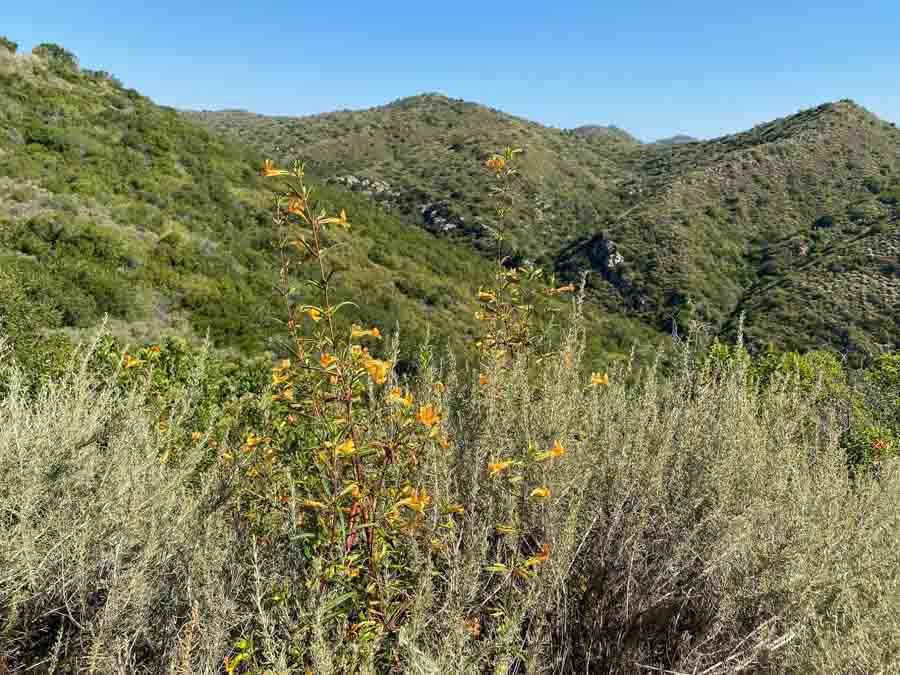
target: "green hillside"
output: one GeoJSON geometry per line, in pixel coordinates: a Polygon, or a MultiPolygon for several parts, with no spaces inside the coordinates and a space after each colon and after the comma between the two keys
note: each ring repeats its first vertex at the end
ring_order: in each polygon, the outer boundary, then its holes
{"type": "MultiPolygon", "coordinates": [[[[278,236],[270,214],[270,193],[257,173],[264,155],[220,136],[126,88],[108,74],[79,69],[73,55],[51,45],[22,55],[0,48],[0,282],[0,315],[28,315],[30,327],[80,337],[108,314],[112,331],[130,340],[151,340],[163,333],[202,336],[209,333],[217,346],[252,351],[277,347],[269,340],[284,311],[272,288],[276,278],[274,241],[278,236]]],[[[334,185],[322,185],[317,191],[325,206],[346,208],[355,227],[347,234],[335,235],[344,245],[335,284],[346,299],[369,298],[360,320],[378,324],[390,332],[399,320],[409,344],[415,344],[430,325],[435,338],[461,345],[476,332],[474,291],[490,274],[490,261],[470,250],[403,222],[361,195],[334,185]]],[[[592,312],[594,351],[627,351],[633,339],[652,342],[655,332],[641,325],[592,312]]],[[[484,169],[472,161],[473,176],[484,169]]],[[[310,158],[325,161],[325,153],[310,158]]]]}
{"type": "Polygon", "coordinates": [[[484,238],[476,215],[486,193],[477,179],[477,164],[486,149],[510,142],[523,148],[524,194],[509,236],[519,257],[539,260],[574,278],[589,268],[593,297],[606,311],[637,318],[663,332],[685,323],[691,314],[726,332],[733,331],[743,311],[752,346],[771,341],[778,347],[809,349],[823,346],[872,354],[885,344],[897,346],[898,314],[895,301],[900,281],[890,243],[897,237],[900,175],[900,131],[850,101],[828,104],[730,136],[691,143],[639,144],[619,134],[560,131],[473,104],[429,93],[372,109],[302,118],[266,117],[243,112],[191,113],[208,125],[273,154],[328,157],[315,165],[321,177],[345,182],[386,204],[408,221],[483,249],[484,238]],[[866,303],[858,303],[860,288],[865,291],[866,303]],[[875,254],[855,255],[857,249],[875,254]]]}

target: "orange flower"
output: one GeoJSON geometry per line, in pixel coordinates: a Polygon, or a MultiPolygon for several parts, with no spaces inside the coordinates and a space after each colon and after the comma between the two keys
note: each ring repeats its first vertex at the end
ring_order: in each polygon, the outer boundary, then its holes
{"type": "Polygon", "coordinates": [[[498,475],[506,470],[514,463],[510,460],[505,460],[500,462],[492,463],[488,463],[487,467],[490,476],[494,477],[498,475]]]}
{"type": "Polygon", "coordinates": [[[591,386],[609,385],[609,377],[607,373],[602,374],[602,375],[598,372],[594,372],[591,376],[590,382],[591,386]]]}
{"type": "Polygon", "coordinates": [[[406,407],[410,407],[413,403],[413,398],[411,393],[403,394],[400,388],[395,388],[389,393],[387,398],[389,402],[401,404],[406,407]]]}
{"type": "Polygon", "coordinates": [[[331,365],[337,361],[337,358],[330,354],[326,353],[322,353],[319,359],[320,363],[324,369],[328,369],[331,365]]]}
{"type": "Polygon", "coordinates": [[[489,159],[485,162],[485,166],[490,170],[498,173],[504,169],[506,165],[506,160],[499,156],[495,155],[489,159]]]}
{"type": "Polygon", "coordinates": [[[324,218],[318,222],[322,224],[337,224],[342,226],[348,228],[350,227],[345,210],[342,209],[338,217],[332,217],[324,218]]]}
{"type": "Polygon", "coordinates": [[[433,386],[435,392],[438,393],[442,393],[446,390],[446,386],[441,382],[436,382],[433,386]]]}
{"type": "Polygon", "coordinates": [[[484,373],[480,373],[479,376],[479,384],[481,385],[485,385],[489,384],[489,379],[488,375],[484,373]]]}
{"type": "Polygon", "coordinates": [[[478,294],[478,299],[484,301],[488,302],[492,302],[497,299],[495,293],[490,291],[486,291],[479,289],[478,294]]]}
{"type": "Polygon", "coordinates": [[[264,177],[271,177],[283,175],[287,175],[289,172],[275,168],[273,161],[268,159],[264,161],[264,166],[259,173],[264,177]]]}
{"type": "Polygon", "coordinates": [[[272,378],[272,384],[277,385],[282,384],[288,381],[289,377],[286,375],[280,375],[276,373],[273,373],[272,378]]]}
{"type": "Polygon", "coordinates": [[[551,456],[556,458],[561,457],[569,451],[564,447],[563,447],[557,439],[549,452],[551,456]]]}
{"type": "Polygon", "coordinates": [[[420,407],[415,419],[429,429],[435,425],[440,420],[440,416],[434,409],[433,405],[430,404],[420,407]]]}
{"type": "Polygon", "coordinates": [[[468,619],[464,621],[464,627],[467,632],[473,637],[479,637],[482,631],[481,624],[480,620],[475,617],[468,619]]]}
{"type": "Polygon", "coordinates": [[[365,361],[363,365],[371,378],[376,384],[382,384],[386,381],[387,373],[391,364],[387,361],[371,358],[370,358],[365,361]]]}
{"type": "Polygon", "coordinates": [[[320,310],[316,308],[311,307],[304,311],[314,322],[318,322],[321,320],[322,314],[320,310]]]}
{"type": "Polygon", "coordinates": [[[144,362],[142,360],[135,357],[129,356],[131,355],[126,354],[124,358],[124,368],[129,369],[140,365],[144,362]]]}
{"type": "Polygon", "coordinates": [[[378,328],[374,327],[367,330],[362,328],[356,324],[353,324],[351,331],[351,337],[352,339],[369,336],[379,339],[381,338],[381,334],[378,328]]]}
{"type": "Polygon", "coordinates": [[[410,495],[398,501],[394,508],[407,507],[419,513],[423,513],[425,508],[430,501],[430,497],[424,489],[422,490],[412,490],[410,495]]]}
{"type": "Polygon", "coordinates": [[[528,567],[540,565],[544,563],[549,559],[550,551],[549,544],[543,544],[541,553],[532,556],[525,561],[524,566],[528,567]]]}
{"type": "Polygon", "coordinates": [[[305,215],[304,214],[306,203],[302,198],[297,197],[293,197],[288,200],[286,210],[290,213],[299,216],[305,215]]]}
{"type": "Polygon", "coordinates": [[[539,487],[532,490],[529,496],[532,498],[540,498],[544,499],[549,498],[551,494],[550,490],[546,487],[539,487]]]}
{"type": "Polygon", "coordinates": [[[339,445],[335,448],[335,454],[339,456],[347,456],[351,455],[356,451],[356,447],[353,439],[349,439],[343,443],[339,445]]]}

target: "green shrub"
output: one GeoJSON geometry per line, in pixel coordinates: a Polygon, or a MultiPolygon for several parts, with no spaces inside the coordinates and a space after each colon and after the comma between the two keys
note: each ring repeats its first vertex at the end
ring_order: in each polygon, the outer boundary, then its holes
{"type": "Polygon", "coordinates": [[[16,52],[18,48],[18,44],[14,41],[10,40],[4,36],[0,36],[0,47],[12,53],[16,52]]]}
{"type": "Polygon", "coordinates": [[[65,69],[76,70],[78,66],[78,61],[74,54],[59,45],[52,43],[41,43],[33,48],[32,53],[37,56],[47,59],[55,66],[65,69]]]}

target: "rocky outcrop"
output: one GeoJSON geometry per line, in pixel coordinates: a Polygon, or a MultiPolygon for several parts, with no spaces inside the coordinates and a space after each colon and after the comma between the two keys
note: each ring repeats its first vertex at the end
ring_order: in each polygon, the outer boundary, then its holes
{"type": "Polygon", "coordinates": [[[326,181],[327,182],[341,185],[353,191],[382,200],[387,200],[399,197],[401,192],[393,189],[391,185],[385,181],[363,177],[358,177],[349,173],[348,175],[336,176],[326,181]]]}

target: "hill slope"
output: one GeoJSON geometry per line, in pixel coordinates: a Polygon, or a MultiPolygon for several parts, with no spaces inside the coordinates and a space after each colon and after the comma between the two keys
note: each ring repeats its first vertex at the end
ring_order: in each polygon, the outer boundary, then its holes
{"type": "MultiPolygon", "coordinates": [[[[81,70],[66,50],[53,46],[35,50],[38,54],[14,54],[0,46],[0,317],[25,311],[40,324],[34,328],[80,336],[109,314],[113,330],[132,340],[154,339],[165,332],[202,336],[209,331],[217,346],[251,351],[275,347],[270,338],[281,333],[277,323],[284,312],[271,287],[276,278],[269,191],[256,172],[263,158],[253,149],[210,132],[174,110],[161,107],[103,73],[81,70]]],[[[348,235],[335,235],[345,244],[335,282],[342,297],[364,302],[354,318],[391,330],[398,321],[411,347],[430,325],[437,340],[451,339],[457,346],[476,333],[474,289],[491,275],[490,263],[481,255],[401,221],[361,195],[335,185],[322,185],[317,192],[327,206],[346,208],[354,226],[348,235]]],[[[628,337],[653,337],[653,331],[634,321],[631,327],[593,313],[595,349],[628,349],[628,337]]]]}
{"type": "Polygon", "coordinates": [[[408,220],[483,248],[482,237],[470,219],[486,196],[474,175],[486,149],[512,144],[524,148],[525,195],[510,236],[519,255],[544,262],[573,277],[592,268],[594,297],[609,311],[636,316],[664,331],[685,320],[689,309],[722,331],[734,330],[740,312],[748,312],[747,328],[753,344],[770,341],[781,347],[809,348],[819,346],[872,351],[880,344],[896,343],[897,313],[893,300],[898,282],[895,261],[889,253],[881,260],[844,256],[845,282],[827,271],[836,251],[860,246],[881,251],[897,232],[897,193],[900,182],[900,132],[850,101],[828,104],[730,136],[692,143],[636,144],[616,134],[553,130],[482,106],[426,94],[372,109],[303,118],[273,118],[234,112],[195,114],[209,127],[238,137],[268,152],[316,159],[315,166],[322,176],[348,182],[391,207],[408,220]],[[827,279],[834,306],[808,301],[827,279]],[[871,301],[866,307],[854,302],[863,285],[871,301]],[[793,250],[802,251],[801,259],[790,258],[793,250]]]}

